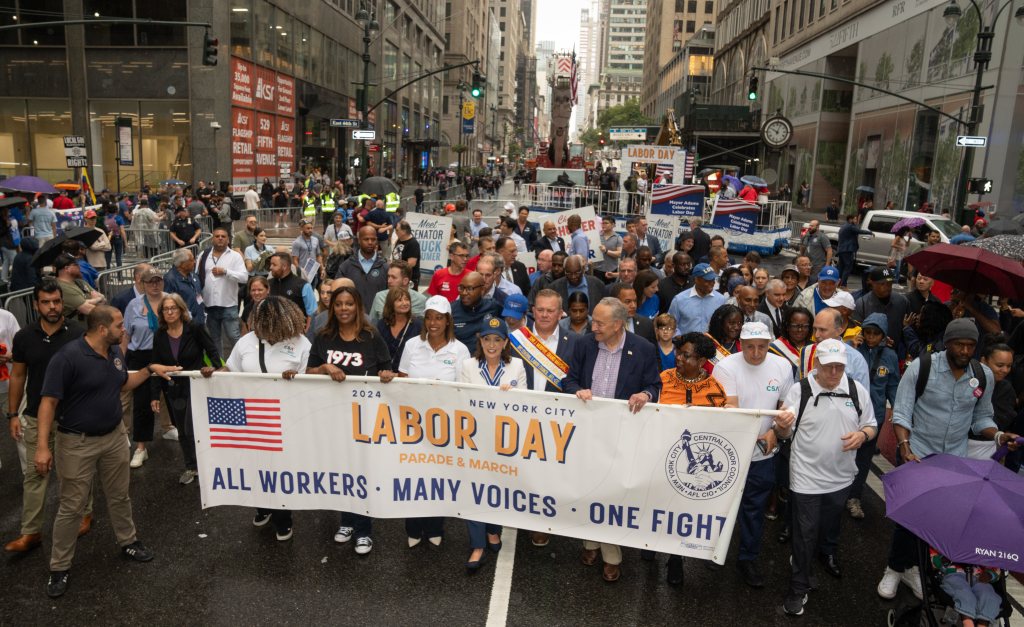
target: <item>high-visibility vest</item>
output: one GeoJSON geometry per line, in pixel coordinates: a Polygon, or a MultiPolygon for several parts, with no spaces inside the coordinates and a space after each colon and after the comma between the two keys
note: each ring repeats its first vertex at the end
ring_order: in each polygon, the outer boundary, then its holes
{"type": "Polygon", "coordinates": [[[321,208],[322,212],[329,213],[333,213],[335,210],[335,203],[334,199],[333,194],[327,193],[322,194],[321,199],[321,208]]]}
{"type": "Polygon", "coordinates": [[[316,213],[315,196],[312,194],[307,194],[304,199],[303,204],[303,213],[304,217],[315,217],[316,213]]]}
{"type": "Polygon", "coordinates": [[[400,205],[400,196],[396,193],[392,192],[387,194],[386,197],[385,210],[388,212],[396,212],[400,205]]]}

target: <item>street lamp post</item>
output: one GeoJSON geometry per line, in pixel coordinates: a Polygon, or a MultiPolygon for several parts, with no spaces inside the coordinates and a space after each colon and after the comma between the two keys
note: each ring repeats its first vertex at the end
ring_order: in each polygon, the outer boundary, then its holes
{"type": "MultiPolygon", "coordinates": [[[[994,14],[989,24],[986,25],[980,8],[975,0],[969,1],[978,18],[979,30],[977,37],[977,45],[973,58],[976,65],[975,85],[973,89],[971,109],[967,125],[967,135],[976,135],[981,115],[981,94],[984,73],[987,69],[992,56],[991,48],[995,33],[995,25],[1004,9],[1012,5],[1013,0],[1007,0],[994,14]]],[[[956,218],[961,221],[966,221],[965,210],[968,180],[971,174],[973,164],[974,148],[965,148],[966,152],[962,159],[954,205],[958,214],[956,218]]],[[[946,23],[951,27],[955,26],[962,15],[962,11],[955,0],[950,0],[943,13],[946,23]]],[[[1019,25],[1024,26],[1024,5],[1016,10],[1014,16],[1019,25]]]]}
{"type": "Polygon", "coordinates": [[[461,80],[457,85],[459,96],[458,120],[459,136],[459,145],[460,149],[458,153],[457,172],[457,180],[461,181],[462,171],[462,156],[465,151],[466,147],[464,143],[464,120],[463,116],[464,96],[464,91],[467,85],[461,80]]]}
{"type": "MultiPolygon", "coordinates": [[[[363,25],[363,52],[362,56],[363,66],[363,73],[361,103],[362,128],[369,129],[369,98],[368,94],[369,84],[370,50],[373,34],[379,31],[379,24],[368,12],[365,7],[361,7],[357,13],[356,20],[363,25]]],[[[362,180],[366,179],[368,175],[368,157],[367,144],[365,140],[360,140],[362,145],[360,166],[362,170],[362,180]]]]}

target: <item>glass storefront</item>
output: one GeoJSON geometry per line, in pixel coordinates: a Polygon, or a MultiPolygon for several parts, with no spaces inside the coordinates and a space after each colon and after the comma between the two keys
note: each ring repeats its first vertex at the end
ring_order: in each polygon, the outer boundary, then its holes
{"type": "Polygon", "coordinates": [[[0,175],[10,176],[27,174],[39,176],[55,182],[71,178],[74,172],[67,168],[64,157],[63,136],[71,133],[71,117],[69,101],[58,99],[30,100],[17,99],[0,99],[0,175]]]}
{"type": "Polygon", "coordinates": [[[146,182],[155,187],[161,180],[172,179],[192,181],[192,166],[188,159],[191,152],[189,145],[190,129],[188,102],[183,100],[145,101],[93,100],[89,102],[91,142],[89,150],[95,188],[116,191],[137,192],[146,182]],[[118,117],[131,122],[131,150],[127,151],[119,144],[118,117]]]}

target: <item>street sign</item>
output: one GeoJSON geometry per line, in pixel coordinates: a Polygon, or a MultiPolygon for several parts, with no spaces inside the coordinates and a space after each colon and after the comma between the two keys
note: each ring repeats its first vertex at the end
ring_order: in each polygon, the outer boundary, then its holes
{"type": "Polygon", "coordinates": [[[618,128],[608,128],[609,137],[613,141],[645,141],[647,137],[647,131],[646,127],[622,127],[618,128]]]}
{"type": "Polygon", "coordinates": [[[353,128],[357,128],[361,125],[360,120],[356,119],[330,119],[330,127],[353,128]]]}
{"type": "Polygon", "coordinates": [[[352,131],[352,136],[353,140],[374,141],[376,136],[374,130],[357,129],[352,131]]]}
{"type": "Polygon", "coordinates": [[[987,144],[987,137],[983,136],[958,136],[956,143],[958,147],[985,147],[987,144]]]}
{"type": "Polygon", "coordinates": [[[376,152],[380,151],[381,147],[379,144],[369,144],[368,147],[368,151],[371,152],[376,152]]]}

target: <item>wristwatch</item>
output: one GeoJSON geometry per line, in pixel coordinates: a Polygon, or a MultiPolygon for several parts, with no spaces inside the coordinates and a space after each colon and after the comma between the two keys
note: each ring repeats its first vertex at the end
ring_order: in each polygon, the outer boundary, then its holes
{"type": "Polygon", "coordinates": [[[21,416],[18,412],[7,412],[5,416],[9,419],[21,416]]]}

